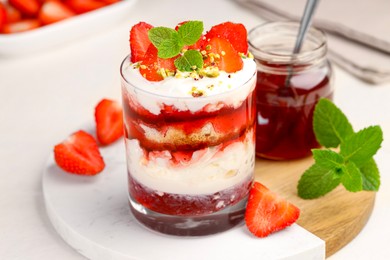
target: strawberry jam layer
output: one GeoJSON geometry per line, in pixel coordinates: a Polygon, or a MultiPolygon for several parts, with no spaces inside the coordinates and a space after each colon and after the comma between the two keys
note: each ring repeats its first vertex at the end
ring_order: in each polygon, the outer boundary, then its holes
{"type": "Polygon", "coordinates": [[[141,184],[131,177],[131,173],[129,173],[129,193],[132,198],[145,207],[156,212],[169,215],[190,216],[204,215],[216,212],[222,210],[227,207],[234,205],[244,199],[248,194],[248,192],[252,183],[252,178],[249,178],[238,184],[227,189],[216,192],[212,194],[203,194],[195,195],[181,194],[167,193],[151,189],[141,184]]]}

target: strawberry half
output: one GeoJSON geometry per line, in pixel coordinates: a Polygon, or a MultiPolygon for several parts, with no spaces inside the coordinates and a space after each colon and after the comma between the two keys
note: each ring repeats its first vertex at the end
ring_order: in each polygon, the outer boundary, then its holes
{"type": "Polygon", "coordinates": [[[130,35],[130,42],[131,58],[131,62],[137,62],[143,60],[144,57],[148,49],[151,44],[151,42],[148,37],[148,32],[153,26],[144,22],[139,22],[139,23],[135,25],[131,28],[130,35]]]}
{"type": "Polygon", "coordinates": [[[40,8],[40,4],[38,0],[9,0],[8,2],[14,7],[18,10],[23,14],[30,17],[35,17],[38,13],[40,8]]]}
{"type": "Polygon", "coordinates": [[[243,63],[242,59],[238,53],[233,47],[228,40],[222,38],[214,37],[209,40],[205,47],[209,57],[204,61],[205,65],[211,65],[215,64],[219,69],[227,72],[228,73],[232,73],[241,70],[243,67],[243,63]],[[214,56],[217,54],[219,56],[214,56]]]}
{"type": "Polygon", "coordinates": [[[84,131],[80,130],[69,137],[64,141],[54,147],[54,157],[57,165],[65,171],[71,173],[75,174],[88,175],[94,175],[100,172],[105,168],[105,164],[98,148],[98,146],[94,138],[89,134],[84,131]]]}
{"type": "Polygon", "coordinates": [[[62,2],[52,1],[48,1],[43,4],[41,8],[38,16],[41,23],[46,25],[49,24],[57,22],[76,15],[75,13],[64,4],[62,2]]]}
{"type": "Polygon", "coordinates": [[[247,32],[245,27],[243,24],[239,24],[230,22],[226,22],[218,25],[213,26],[210,30],[206,35],[206,38],[210,39],[214,37],[223,38],[227,40],[231,43],[233,47],[236,51],[241,53],[246,54],[248,50],[247,37],[247,32]]]}
{"type": "Polygon", "coordinates": [[[173,71],[177,70],[174,64],[175,57],[167,59],[163,59],[158,57],[158,51],[156,47],[152,44],[151,43],[142,61],[141,65],[139,69],[140,72],[143,77],[150,81],[160,81],[164,79],[164,78],[159,72],[160,69],[165,69],[173,71]]]}
{"type": "Polygon", "coordinates": [[[250,192],[245,214],[245,221],[247,226],[251,233],[258,237],[265,237],[272,233],[283,229],[293,224],[299,218],[300,212],[299,208],[288,202],[284,199],[278,196],[276,193],[272,192],[260,183],[255,182],[250,192]]]}
{"type": "Polygon", "coordinates": [[[17,33],[31,30],[39,27],[41,25],[40,24],[39,20],[35,19],[26,19],[13,23],[5,24],[3,27],[2,32],[6,34],[17,33]]]}
{"type": "Polygon", "coordinates": [[[107,145],[115,141],[120,138],[123,134],[123,112],[121,104],[119,102],[107,99],[102,99],[98,104],[95,109],[96,132],[98,141],[103,145],[107,145]]]}

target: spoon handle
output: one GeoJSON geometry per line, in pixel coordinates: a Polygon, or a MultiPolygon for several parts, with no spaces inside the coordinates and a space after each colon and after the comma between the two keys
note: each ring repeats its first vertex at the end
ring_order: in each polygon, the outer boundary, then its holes
{"type": "Polygon", "coordinates": [[[304,39],[307,31],[310,26],[312,21],[312,17],[318,4],[319,0],[307,0],[307,1],[303,15],[300,25],[300,26],[297,39],[293,50],[293,54],[295,54],[299,53],[304,39]]]}

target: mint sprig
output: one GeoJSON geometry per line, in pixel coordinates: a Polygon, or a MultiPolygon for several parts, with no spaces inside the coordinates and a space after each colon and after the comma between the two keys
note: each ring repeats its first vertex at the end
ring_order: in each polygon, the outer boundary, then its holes
{"type": "Polygon", "coordinates": [[[305,199],[312,199],[317,198],[326,194],[341,184],[349,191],[356,192],[363,190],[372,191],[378,191],[380,184],[380,175],[375,161],[373,157],[380,147],[383,140],[383,134],[380,126],[371,126],[354,133],[352,126],[343,112],[330,101],[326,99],[321,99],[315,107],[313,121],[313,128],[318,142],[326,148],[335,148],[339,147],[339,152],[327,149],[314,149],[312,150],[315,163],[303,173],[298,183],[298,195],[305,199]]]}
{"type": "Polygon", "coordinates": [[[148,31],[148,37],[152,43],[158,50],[158,57],[165,59],[171,58],[181,54],[175,61],[176,68],[181,71],[190,71],[200,69],[203,67],[203,61],[201,53],[196,50],[191,50],[190,54],[185,54],[189,51],[184,51],[184,47],[194,44],[198,41],[202,34],[203,30],[203,22],[199,21],[188,21],[180,26],[177,31],[166,27],[154,27],[148,31]]]}

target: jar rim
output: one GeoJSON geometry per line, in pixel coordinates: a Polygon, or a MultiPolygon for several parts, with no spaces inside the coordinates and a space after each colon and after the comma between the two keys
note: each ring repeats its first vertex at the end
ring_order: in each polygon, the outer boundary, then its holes
{"type": "Polygon", "coordinates": [[[254,44],[254,39],[251,39],[259,34],[259,32],[264,31],[264,33],[269,33],[272,28],[272,33],[278,32],[282,32],[287,33],[284,35],[289,37],[294,38],[294,45],[298,32],[300,24],[297,22],[286,21],[288,22],[268,22],[258,25],[251,29],[248,33],[248,43],[250,50],[255,57],[256,58],[273,59],[277,59],[281,62],[291,63],[296,61],[307,62],[314,58],[323,57],[326,55],[327,47],[326,35],[322,30],[312,27],[308,30],[305,41],[312,41],[316,40],[317,42],[313,48],[307,49],[303,49],[297,54],[289,53],[266,50],[254,44]]]}

